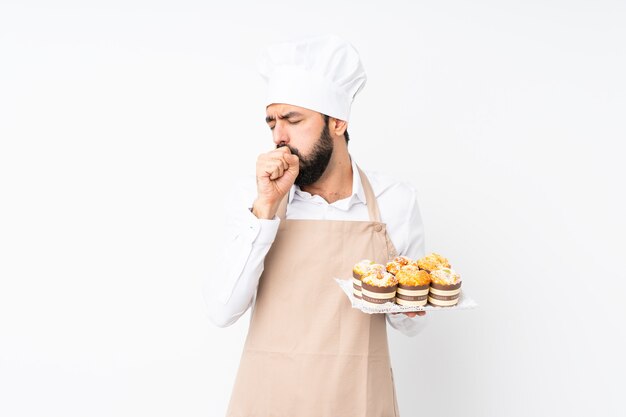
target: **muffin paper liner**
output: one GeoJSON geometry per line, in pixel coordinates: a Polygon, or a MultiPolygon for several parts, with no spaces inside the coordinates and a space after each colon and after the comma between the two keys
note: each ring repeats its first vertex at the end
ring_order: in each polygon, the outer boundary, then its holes
{"type": "Polygon", "coordinates": [[[457,304],[453,306],[443,307],[433,306],[428,304],[424,306],[402,306],[390,302],[374,306],[372,305],[365,305],[362,300],[355,298],[353,294],[353,285],[352,278],[348,279],[335,278],[336,281],[351,302],[352,307],[360,310],[365,313],[371,314],[386,313],[396,313],[420,311],[443,310],[457,310],[472,309],[479,306],[474,300],[467,296],[466,291],[462,290],[459,296],[459,300],[457,304]]]}

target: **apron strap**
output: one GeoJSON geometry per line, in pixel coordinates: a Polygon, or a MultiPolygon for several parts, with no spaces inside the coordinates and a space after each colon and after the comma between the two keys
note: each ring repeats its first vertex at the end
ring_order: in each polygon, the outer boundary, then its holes
{"type": "MultiPolygon", "coordinates": [[[[366,202],[365,202],[368,209],[369,217],[370,221],[377,222],[381,222],[380,214],[376,198],[370,183],[367,177],[361,169],[357,166],[363,189],[365,194],[366,202]]],[[[277,211],[277,216],[281,219],[286,219],[286,213],[289,195],[289,191],[282,200],[277,211]]]]}
{"type": "Polygon", "coordinates": [[[366,204],[368,209],[370,220],[374,222],[381,222],[380,214],[378,206],[377,201],[370,183],[367,177],[361,169],[357,165],[357,169],[359,173],[366,199],[366,204]]]}

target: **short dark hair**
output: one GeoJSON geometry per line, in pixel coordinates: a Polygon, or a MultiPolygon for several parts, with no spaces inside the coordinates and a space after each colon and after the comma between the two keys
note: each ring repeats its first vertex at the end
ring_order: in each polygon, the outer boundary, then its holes
{"type": "MultiPolygon", "coordinates": [[[[349,135],[347,129],[344,131],[344,135],[346,143],[347,145],[349,141],[349,135]]],[[[329,121],[329,116],[324,114],[322,114],[326,125],[328,125],[329,121]]]]}

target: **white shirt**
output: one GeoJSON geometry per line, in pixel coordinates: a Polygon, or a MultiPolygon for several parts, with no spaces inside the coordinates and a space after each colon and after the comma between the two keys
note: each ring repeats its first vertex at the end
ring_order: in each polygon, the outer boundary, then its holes
{"type": "MultiPolygon", "coordinates": [[[[250,210],[256,196],[256,183],[254,178],[235,191],[235,196],[226,200],[231,205],[228,229],[229,237],[224,249],[223,270],[205,277],[203,292],[210,319],[216,326],[225,327],[233,324],[253,305],[259,280],[264,268],[264,260],[276,236],[280,221],[276,215],[273,220],[258,219],[250,210]]],[[[372,186],[378,204],[382,222],[386,224],[390,238],[399,254],[416,259],[424,256],[424,231],[417,201],[416,190],[410,185],[374,172],[364,171],[372,186]]],[[[365,193],[354,161],[352,161],[353,180],[352,195],[330,204],[320,196],[312,195],[295,185],[290,189],[286,218],[293,219],[363,221],[370,220],[365,200],[365,193]]],[[[409,318],[403,314],[387,314],[388,323],[406,335],[415,336],[426,324],[426,317],[409,318]]]]}

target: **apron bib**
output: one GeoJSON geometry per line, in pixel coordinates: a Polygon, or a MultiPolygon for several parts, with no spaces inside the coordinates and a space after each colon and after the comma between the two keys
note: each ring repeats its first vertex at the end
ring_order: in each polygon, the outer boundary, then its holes
{"type": "Polygon", "coordinates": [[[228,417],[398,417],[398,409],[389,355],[385,314],[367,314],[352,308],[349,301],[333,278],[351,278],[353,265],[361,259],[369,259],[383,264],[397,254],[382,222],[375,197],[368,179],[359,168],[369,214],[370,221],[290,220],[285,217],[288,197],[283,199],[277,213],[281,220],[276,238],[266,257],[251,315],[250,325],[227,413],[228,417]]]}

